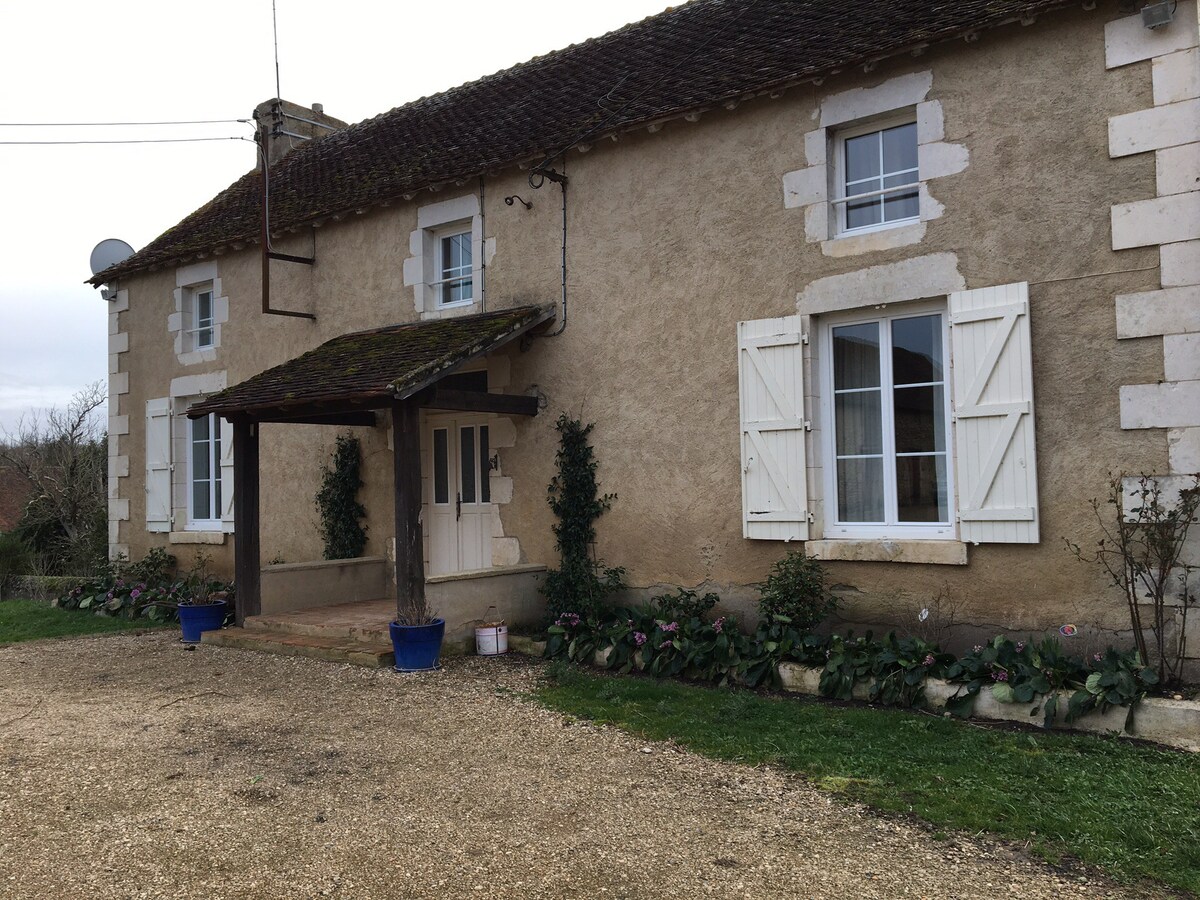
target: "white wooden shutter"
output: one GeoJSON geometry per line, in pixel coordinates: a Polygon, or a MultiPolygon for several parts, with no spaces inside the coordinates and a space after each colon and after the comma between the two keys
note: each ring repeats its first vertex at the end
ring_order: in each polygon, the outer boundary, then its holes
{"type": "Polygon", "coordinates": [[[809,532],[807,501],[802,342],[799,316],[738,322],[742,481],[744,537],[769,540],[807,540],[809,532]]]}
{"type": "Polygon", "coordinates": [[[146,527],[149,532],[170,532],[172,523],[171,458],[171,402],[168,397],[146,401],[146,470],[145,483],[146,505],[146,527]]]}
{"type": "Polygon", "coordinates": [[[1027,282],[949,294],[953,368],[953,392],[956,426],[956,471],[961,539],[971,542],[1032,543],[1039,542],[1030,326],[1027,282]]]}
{"type": "Polygon", "coordinates": [[[221,477],[221,505],[222,531],[231,534],[234,530],[234,452],[233,429],[232,423],[225,419],[219,419],[219,431],[221,446],[220,473],[221,477]]]}

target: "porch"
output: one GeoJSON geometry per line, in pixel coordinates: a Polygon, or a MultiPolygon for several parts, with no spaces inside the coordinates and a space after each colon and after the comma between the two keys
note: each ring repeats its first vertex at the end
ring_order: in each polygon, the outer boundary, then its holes
{"type": "Polygon", "coordinates": [[[543,566],[513,565],[493,568],[488,548],[448,565],[438,537],[447,531],[437,515],[445,505],[453,522],[476,514],[469,533],[491,539],[494,508],[485,486],[494,462],[487,447],[488,423],[494,417],[535,416],[539,410],[536,397],[494,392],[461,374],[464,367],[553,320],[553,307],[523,307],[491,313],[399,325],[343,336],[191,406],[188,417],[221,416],[233,424],[233,474],[236,619],[243,632],[209,642],[238,641],[264,646],[281,634],[305,655],[374,653],[370,646],[384,642],[391,653],[386,625],[397,618],[397,602],[409,609],[428,609],[446,621],[447,645],[470,643],[474,626],[495,605],[497,615],[513,623],[536,620],[542,610],[537,586],[543,566]],[[381,413],[387,416],[392,459],[394,530],[385,556],[261,566],[260,425],[264,423],[375,426],[381,413]],[[430,446],[455,448],[446,434],[463,436],[461,492],[446,487],[446,461],[428,452],[430,446]],[[455,430],[446,428],[447,411],[451,412],[455,430]],[[430,460],[422,465],[422,443],[430,460]]]}

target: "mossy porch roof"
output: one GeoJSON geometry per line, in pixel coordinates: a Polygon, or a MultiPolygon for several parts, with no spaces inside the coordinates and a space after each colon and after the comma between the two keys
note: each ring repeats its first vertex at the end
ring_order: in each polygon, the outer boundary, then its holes
{"type": "Polygon", "coordinates": [[[481,314],[395,325],[339,336],[287,362],[267,370],[189,407],[189,416],[213,413],[223,416],[243,415],[253,418],[267,414],[285,415],[291,412],[329,412],[387,407],[394,399],[408,397],[472,359],[491,351],[554,316],[554,306],[525,306],[481,314]]]}
{"type": "MultiPolygon", "coordinates": [[[[575,145],[722,104],[735,104],[816,78],[1035,17],[1075,3],[1059,0],[695,0],[619,29],[432,96],[422,98],[300,146],[271,168],[271,230],[281,232],[382,205],[430,188],[459,183],[526,161],[556,156],[575,145]]],[[[97,286],[134,273],[179,264],[206,254],[258,242],[261,217],[261,174],[252,170],[208,203],[125,260],[88,280],[97,286]]],[[[548,16],[562,11],[548,6],[548,16]]]]}

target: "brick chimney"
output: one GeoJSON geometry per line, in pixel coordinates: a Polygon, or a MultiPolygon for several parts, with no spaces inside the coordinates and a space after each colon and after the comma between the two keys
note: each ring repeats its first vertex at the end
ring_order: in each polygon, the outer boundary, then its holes
{"type": "Polygon", "coordinates": [[[317,138],[346,127],[347,123],[324,114],[322,104],[314,103],[310,109],[275,97],[259,104],[254,111],[254,118],[260,132],[266,131],[269,164],[274,165],[288,153],[307,139],[317,138]]]}

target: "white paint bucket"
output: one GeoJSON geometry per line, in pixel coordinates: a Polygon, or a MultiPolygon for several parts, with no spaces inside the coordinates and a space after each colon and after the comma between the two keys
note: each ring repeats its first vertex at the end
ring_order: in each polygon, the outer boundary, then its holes
{"type": "Polygon", "coordinates": [[[481,656],[489,656],[505,654],[508,650],[508,629],[506,624],[500,623],[489,623],[475,629],[476,645],[477,654],[481,656]]]}

